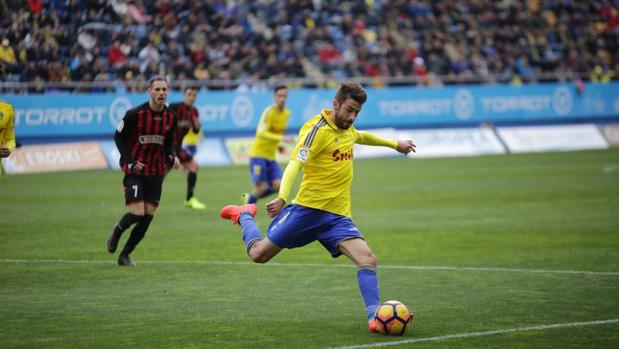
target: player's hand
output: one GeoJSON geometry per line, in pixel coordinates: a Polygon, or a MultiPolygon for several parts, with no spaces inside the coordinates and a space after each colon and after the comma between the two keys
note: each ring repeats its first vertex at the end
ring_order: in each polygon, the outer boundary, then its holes
{"type": "Polygon", "coordinates": [[[267,214],[270,218],[277,216],[285,205],[285,201],[282,199],[278,197],[266,204],[266,208],[267,214]]]}
{"type": "Polygon", "coordinates": [[[136,161],[134,165],[133,166],[133,172],[138,173],[142,171],[144,169],[145,165],[144,163],[140,161],[136,161]]]}
{"type": "Polygon", "coordinates": [[[410,153],[412,150],[412,152],[416,152],[416,146],[412,140],[399,140],[398,143],[396,150],[401,153],[406,154],[410,153]]]}
{"type": "Polygon", "coordinates": [[[195,118],[193,122],[193,127],[195,130],[199,130],[201,127],[201,123],[199,119],[200,118],[195,118]]]}
{"type": "Polygon", "coordinates": [[[178,157],[174,157],[173,164],[173,166],[176,170],[177,169],[181,168],[181,164],[179,159],[178,157]]]}
{"type": "Polygon", "coordinates": [[[11,155],[11,151],[10,148],[5,147],[1,147],[0,150],[0,157],[5,158],[10,156],[11,155]]]}

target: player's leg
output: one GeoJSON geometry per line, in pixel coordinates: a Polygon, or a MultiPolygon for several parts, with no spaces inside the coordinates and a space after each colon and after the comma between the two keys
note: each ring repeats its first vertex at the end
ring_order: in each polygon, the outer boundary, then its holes
{"type": "Polygon", "coordinates": [[[257,209],[255,204],[248,204],[240,206],[234,205],[229,205],[223,208],[220,213],[221,217],[232,221],[232,222],[241,226],[242,238],[246,248],[247,253],[251,260],[257,263],[265,263],[281,251],[281,248],[272,243],[268,238],[264,238],[253,217],[257,214],[257,209]]]}
{"type": "Polygon", "coordinates": [[[273,180],[271,183],[271,189],[273,192],[274,193],[278,193],[281,185],[281,179],[276,179],[278,180],[273,180]]]}
{"type": "Polygon", "coordinates": [[[123,215],[114,227],[112,232],[109,236],[107,242],[107,248],[109,253],[114,253],[117,248],[118,242],[121,237],[123,232],[135,223],[141,220],[145,214],[143,198],[143,183],[139,176],[132,175],[125,175],[123,181],[125,200],[129,212],[123,215]]]}
{"type": "Polygon", "coordinates": [[[163,178],[159,176],[151,176],[144,179],[145,184],[144,189],[144,214],[142,218],[135,226],[131,232],[131,234],[119,256],[118,261],[118,265],[130,266],[135,265],[129,256],[135,249],[140,242],[144,237],[154,216],[154,214],[158,206],[161,195],[163,178]]]}
{"type": "Polygon", "coordinates": [[[278,193],[281,184],[281,180],[283,175],[280,166],[274,161],[272,161],[269,165],[269,171],[270,189],[271,193],[278,193]]]}
{"type": "Polygon", "coordinates": [[[221,216],[241,225],[242,231],[242,237],[247,249],[247,253],[251,260],[257,263],[266,263],[284,248],[293,248],[303,246],[316,240],[315,235],[322,229],[320,216],[325,212],[296,205],[286,206],[272,221],[267,231],[267,238],[263,236],[253,217],[256,213],[256,204],[249,204],[241,206],[232,205],[224,207],[221,212],[221,216]]]}
{"type": "Polygon", "coordinates": [[[254,158],[252,157],[249,164],[250,172],[254,186],[252,192],[246,196],[245,204],[251,204],[256,203],[258,199],[262,198],[271,194],[272,190],[270,189],[269,180],[269,173],[268,160],[263,158],[254,158]]]}
{"type": "Polygon", "coordinates": [[[357,271],[358,285],[364,302],[367,315],[370,322],[370,329],[375,330],[372,328],[373,322],[373,318],[377,309],[380,304],[379,295],[379,287],[376,270],[377,262],[376,257],[363,238],[353,238],[347,240],[341,241],[338,246],[340,251],[350,259],[357,267],[357,271]]]}
{"type": "Polygon", "coordinates": [[[187,188],[186,195],[185,206],[195,209],[199,209],[201,210],[206,208],[206,206],[194,197],[194,191],[196,184],[199,167],[190,154],[181,148],[178,152],[179,159],[182,165],[188,172],[187,177],[187,188]]]}

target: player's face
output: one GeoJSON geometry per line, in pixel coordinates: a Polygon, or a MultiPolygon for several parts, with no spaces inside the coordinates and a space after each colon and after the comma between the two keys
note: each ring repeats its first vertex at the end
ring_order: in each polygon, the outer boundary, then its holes
{"type": "Polygon", "coordinates": [[[163,108],[167,99],[168,93],[168,89],[167,82],[163,81],[155,81],[152,86],[148,89],[151,99],[152,104],[158,108],[163,108]]]}
{"type": "Polygon", "coordinates": [[[287,100],[288,94],[288,93],[287,89],[279,89],[275,94],[274,99],[275,97],[275,102],[279,109],[283,108],[287,100]]]}
{"type": "Polygon", "coordinates": [[[192,89],[187,89],[184,94],[184,103],[188,105],[193,105],[196,99],[197,93],[197,91],[192,89]]]}
{"type": "Polygon", "coordinates": [[[361,110],[362,104],[358,102],[351,98],[347,98],[344,102],[340,104],[337,100],[333,100],[334,113],[333,120],[336,125],[339,129],[347,129],[353,124],[361,110]]]}

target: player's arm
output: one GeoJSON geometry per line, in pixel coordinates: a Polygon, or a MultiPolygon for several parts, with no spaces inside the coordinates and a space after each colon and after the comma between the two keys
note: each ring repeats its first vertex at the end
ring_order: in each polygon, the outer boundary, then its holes
{"type": "Polygon", "coordinates": [[[194,133],[198,133],[200,131],[201,127],[201,123],[199,117],[199,113],[196,108],[194,108],[195,112],[195,114],[193,120],[193,131],[194,133]]]}
{"type": "Polygon", "coordinates": [[[140,167],[144,164],[138,165],[136,159],[132,158],[131,152],[127,145],[129,139],[135,128],[136,128],[137,114],[134,110],[129,110],[118,125],[114,136],[114,140],[118,150],[120,154],[120,164],[128,164],[129,167],[137,170],[141,170],[141,168],[134,167],[137,165],[140,167]]]}
{"type": "Polygon", "coordinates": [[[15,140],[14,125],[14,111],[11,106],[11,114],[7,116],[9,121],[8,121],[4,139],[1,140],[0,147],[0,157],[7,157],[11,155],[16,146],[15,140]]]}
{"type": "Polygon", "coordinates": [[[405,154],[416,151],[416,146],[412,140],[394,140],[386,139],[366,131],[358,131],[358,137],[356,143],[360,144],[376,146],[382,146],[391,148],[396,150],[401,153],[405,154]]]}
{"type": "Polygon", "coordinates": [[[269,127],[269,113],[271,109],[270,107],[264,110],[261,115],[256,134],[257,137],[269,140],[277,141],[281,141],[284,135],[268,131],[269,127]]]}
{"type": "Polygon", "coordinates": [[[268,216],[272,218],[276,216],[286,204],[290,201],[290,197],[292,192],[293,186],[299,174],[307,162],[324,148],[325,144],[322,139],[322,134],[316,130],[311,129],[306,134],[299,137],[299,141],[291,155],[291,159],[286,168],[283,175],[279,190],[278,197],[268,203],[266,207],[268,216]]]}
{"type": "MultiPolygon", "coordinates": [[[[169,167],[180,168],[180,162],[177,155],[174,142],[174,136],[176,132],[177,128],[176,120],[172,124],[172,125],[168,131],[165,135],[164,145],[163,149],[164,153],[164,158],[167,163],[169,167]]],[[[172,113],[175,119],[177,117],[172,113]]]]}

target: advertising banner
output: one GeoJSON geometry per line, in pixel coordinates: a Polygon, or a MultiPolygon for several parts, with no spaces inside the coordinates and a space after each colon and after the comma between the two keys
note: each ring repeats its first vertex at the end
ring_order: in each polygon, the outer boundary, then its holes
{"type": "Polygon", "coordinates": [[[562,151],[593,149],[603,149],[608,148],[608,144],[601,134],[596,126],[592,124],[587,124],[583,125],[538,126],[522,127],[503,127],[496,130],[507,146],[510,152],[516,153],[535,152],[562,151]]]}
{"type": "Polygon", "coordinates": [[[428,157],[462,156],[469,156],[493,154],[502,154],[506,152],[504,147],[491,128],[459,128],[457,129],[414,130],[399,132],[399,139],[412,139],[417,146],[416,153],[412,156],[413,158],[428,157]]]}
{"type": "Polygon", "coordinates": [[[600,127],[600,129],[610,146],[615,147],[619,147],[619,124],[615,124],[611,125],[605,125],[600,127]]]}
{"type": "Polygon", "coordinates": [[[108,167],[105,157],[98,142],[82,142],[80,143],[62,143],[46,145],[38,145],[24,146],[16,149],[14,154],[5,160],[4,164],[6,172],[10,174],[23,173],[53,172],[62,171],[92,169],[103,169],[108,167]]]}
{"type": "Polygon", "coordinates": [[[205,139],[201,139],[197,146],[197,151],[193,159],[201,166],[224,166],[232,164],[232,162],[221,139],[217,138],[207,138],[205,139]]]}
{"type": "MultiPolygon", "coordinates": [[[[367,88],[368,98],[356,122],[358,129],[392,127],[398,129],[455,126],[467,126],[489,122],[508,122],[523,123],[542,120],[550,123],[589,120],[616,120],[619,116],[619,81],[606,84],[587,84],[584,91],[580,94],[573,84],[546,83],[520,86],[501,85],[422,87],[367,88]]],[[[41,95],[0,95],[1,98],[13,104],[15,108],[15,126],[18,137],[30,137],[112,135],[116,126],[127,110],[147,101],[149,97],[147,93],[126,93],[58,94],[41,95]]],[[[243,133],[253,133],[263,109],[273,103],[273,91],[251,92],[223,91],[199,91],[195,105],[199,112],[204,132],[208,134],[243,133]]],[[[325,108],[331,108],[335,90],[322,89],[290,89],[287,106],[292,112],[289,122],[289,131],[294,132],[307,120],[325,108]]],[[[170,103],[183,100],[180,92],[173,92],[168,99],[170,103]]]]}

